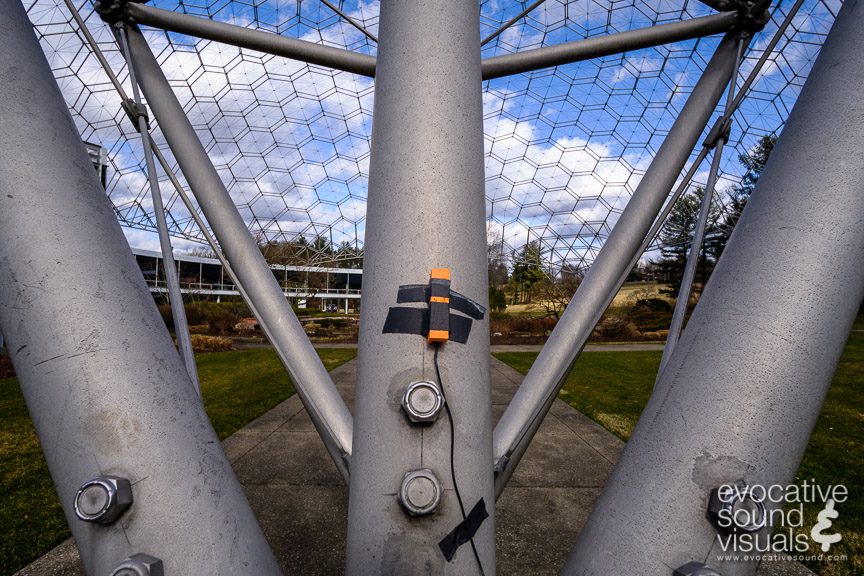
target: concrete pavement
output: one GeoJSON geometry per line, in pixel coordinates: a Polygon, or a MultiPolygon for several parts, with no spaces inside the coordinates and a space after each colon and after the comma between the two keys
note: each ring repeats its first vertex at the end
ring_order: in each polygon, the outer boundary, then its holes
{"type": "MultiPolygon", "coordinates": [[[[295,395],[225,440],[222,444],[286,575],[335,575],[343,573],[347,511],[347,490],[299,400],[295,395]]],[[[499,575],[525,576],[557,574],[625,444],[593,421],[559,400],[555,403],[497,505],[497,559],[499,575]]],[[[73,541],[69,540],[15,576],[83,576],[73,541]]],[[[491,362],[493,416],[497,422],[523,376],[494,358],[491,362]]],[[[352,360],[330,373],[347,403],[353,408],[356,362],[352,360]]],[[[760,573],[766,576],[794,576],[812,574],[798,564],[773,563],[760,573]]]]}

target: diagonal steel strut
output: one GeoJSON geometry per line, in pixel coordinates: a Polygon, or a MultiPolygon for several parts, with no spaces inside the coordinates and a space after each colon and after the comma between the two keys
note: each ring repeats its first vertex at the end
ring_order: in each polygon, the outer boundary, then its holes
{"type": "Polygon", "coordinates": [[[159,558],[176,574],[236,574],[240,576],[277,576],[280,570],[186,372],[76,130],[75,125],[20,1],[3,0],[0,22],[0,106],[4,118],[0,154],[0,331],[6,336],[10,354],[66,518],[78,546],[84,568],[92,575],[110,574],[128,556],[143,552],[159,558]],[[80,520],[73,509],[78,489],[85,481],[106,475],[129,480],[134,502],[116,522],[100,525],[80,520]]]}
{"type": "MultiPolygon", "coordinates": [[[[601,569],[609,574],[663,574],[694,560],[708,565],[719,574],[742,576],[756,574],[759,556],[728,554],[735,546],[706,519],[710,492],[724,484],[783,488],[793,482],[864,293],[864,227],[860,224],[864,206],[864,99],[862,95],[864,56],[859,43],[864,14],[862,3],[848,2],[843,5],[759,180],[651,397],[561,574],[578,576],[601,569]]],[[[771,546],[772,536],[791,528],[771,512],[785,503],[762,498],[769,520],[764,528],[747,533],[752,548],[786,556],[791,548],[771,546]]],[[[745,507],[759,500],[744,500],[745,507]]]]}
{"type": "Polygon", "coordinates": [[[241,280],[248,296],[264,319],[270,333],[271,341],[297,389],[298,393],[333,459],[346,481],[352,447],[353,419],[266,262],[184,112],[139,29],[133,25],[128,25],[128,36],[130,50],[140,85],[173,153],[233,270],[241,280]]]}
{"type": "Polygon", "coordinates": [[[550,407],[588,337],[613,297],[618,282],[629,270],[628,265],[636,254],[668,194],[722,95],[732,75],[738,50],[738,34],[729,33],[720,44],[607,240],[543,349],[494,430],[494,451],[496,462],[496,493],[500,494],[550,407]]]}

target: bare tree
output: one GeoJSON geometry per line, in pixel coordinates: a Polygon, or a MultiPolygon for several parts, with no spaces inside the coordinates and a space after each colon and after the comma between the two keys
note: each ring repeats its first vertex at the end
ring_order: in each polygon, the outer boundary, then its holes
{"type": "Polygon", "coordinates": [[[193,248],[186,251],[185,254],[196,257],[205,258],[215,259],[216,255],[212,249],[208,246],[198,246],[193,248]]]}
{"type": "Polygon", "coordinates": [[[558,277],[553,279],[546,277],[533,284],[531,288],[532,300],[544,308],[548,316],[559,318],[575,293],[582,279],[580,274],[562,272],[558,277]]]}
{"type": "Polygon", "coordinates": [[[499,287],[506,285],[509,279],[509,276],[501,230],[497,228],[487,229],[487,255],[489,282],[490,286],[499,287]]]}

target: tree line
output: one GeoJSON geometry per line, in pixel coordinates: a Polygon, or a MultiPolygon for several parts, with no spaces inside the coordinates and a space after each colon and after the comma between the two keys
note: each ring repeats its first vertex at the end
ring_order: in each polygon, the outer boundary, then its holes
{"type": "MultiPolygon", "coordinates": [[[[506,252],[500,235],[492,232],[488,238],[488,269],[490,289],[489,296],[491,309],[502,311],[510,304],[534,303],[545,307],[548,314],[558,317],[582,280],[583,269],[566,262],[554,270],[539,240],[530,241],[517,250],[506,252]]],[[[627,281],[657,281],[666,286],[661,292],[677,297],[693,238],[699,210],[705,191],[698,186],[694,191],[684,194],[674,206],[656,239],[659,255],[646,261],[640,261],[628,277],[627,281]]],[[[723,251],[734,227],[751,195],[777,140],[774,136],[765,136],[746,154],[740,154],[739,159],[745,171],[740,183],[725,191],[729,199],[723,209],[716,201],[711,204],[703,245],[700,250],[695,283],[699,286],[704,285],[723,251]]]]}
{"type": "MultiPolygon", "coordinates": [[[[507,251],[500,233],[490,232],[487,241],[490,308],[494,311],[503,311],[508,304],[536,304],[545,308],[549,315],[558,317],[580,284],[584,270],[576,265],[566,262],[554,268],[540,240],[532,240],[516,250],[507,251]]],[[[678,200],[658,235],[656,242],[660,256],[639,263],[628,277],[628,281],[656,281],[667,286],[661,292],[677,295],[692,242],[696,222],[705,189],[698,187],[678,200]]],[[[748,154],[738,155],[745,171],[740,183],[725,192],[729,198],[724,209],[712,202],[695,282],[702,286],[712,271],[759,178],[776,143],[775,136],[764,136],[748,154]]],[[[359,269],[363,267],[364,248],[349,242],[334,243],[323,235],[311,237],[299,236],[289,240],[269,240],[259,236],[258,247],[269,264],[359,269]]],[[[198,256],[215,257],[209,248],[198,248],[189,253],[198,256]]]]}
{"type": "MultiPolygon", "coordinates": [[[[746,170],[739,184],[727,190],[728,202],[724,211],[716,202],[712,203],[696,270],[695,285],[704,285],[714,268],[740,216],[750,197],[776,143],[775,136],[765,136],[759,140],[756,146],[747,154],[739,154],[739,160],[746,170]]],[[[663,292],[674,296],[678,294],[688,254],[691,248],[698,214],[705,192],[703,188],[699,187],[694,191],[682,196],[673,208],[657,238],[660,255],[641,265],[634,274],[645,279],[661,281],[666,287],[663,292]]]]}

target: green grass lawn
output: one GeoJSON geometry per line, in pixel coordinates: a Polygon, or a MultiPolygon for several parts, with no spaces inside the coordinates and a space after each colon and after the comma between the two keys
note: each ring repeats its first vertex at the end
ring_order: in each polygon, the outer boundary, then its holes
{"type": "MultiPolygon", "coordinates": [[[[12,574],[70,536],[65,520],[16,379],[0,379],[0,575],[12,574]]],[[[254,349],[241,351],[199,354],[197,360],[205,407],[219,438],[223,439],[292,395],[295,390],[272,349],[254,349]]],[[[329,371],[356,356],[356,349],[319,349],[318,353],[329,371]]]]}
{"type": "MultiPolygon", "coordinates": [[[[822,576],[864,574],[864,444],[861,439],[864,428],[864,333],[853,331],[849,339],[795,481],[813,479],[821,486],[844,484],[849,490],[849,499],[836,507],[840,514],[831,530],[842,534],[843,540],[831,548],[831,554],[848,555],[849,561],[823,564],[813,563],[807,565],[822,576]]],[[[629,352],[583,352],[558,397],[624,440],[628,439],[644,406],[649,398],[661,356],[660,352],[633,351],[629,352]]],[[[522,373],[526,373],[536,359],[537,353],[500,353],[495,356],[522,373]]],[[[817,510],[812,507],[805,509],[804,527],[815,525],[817,510]]]]}

